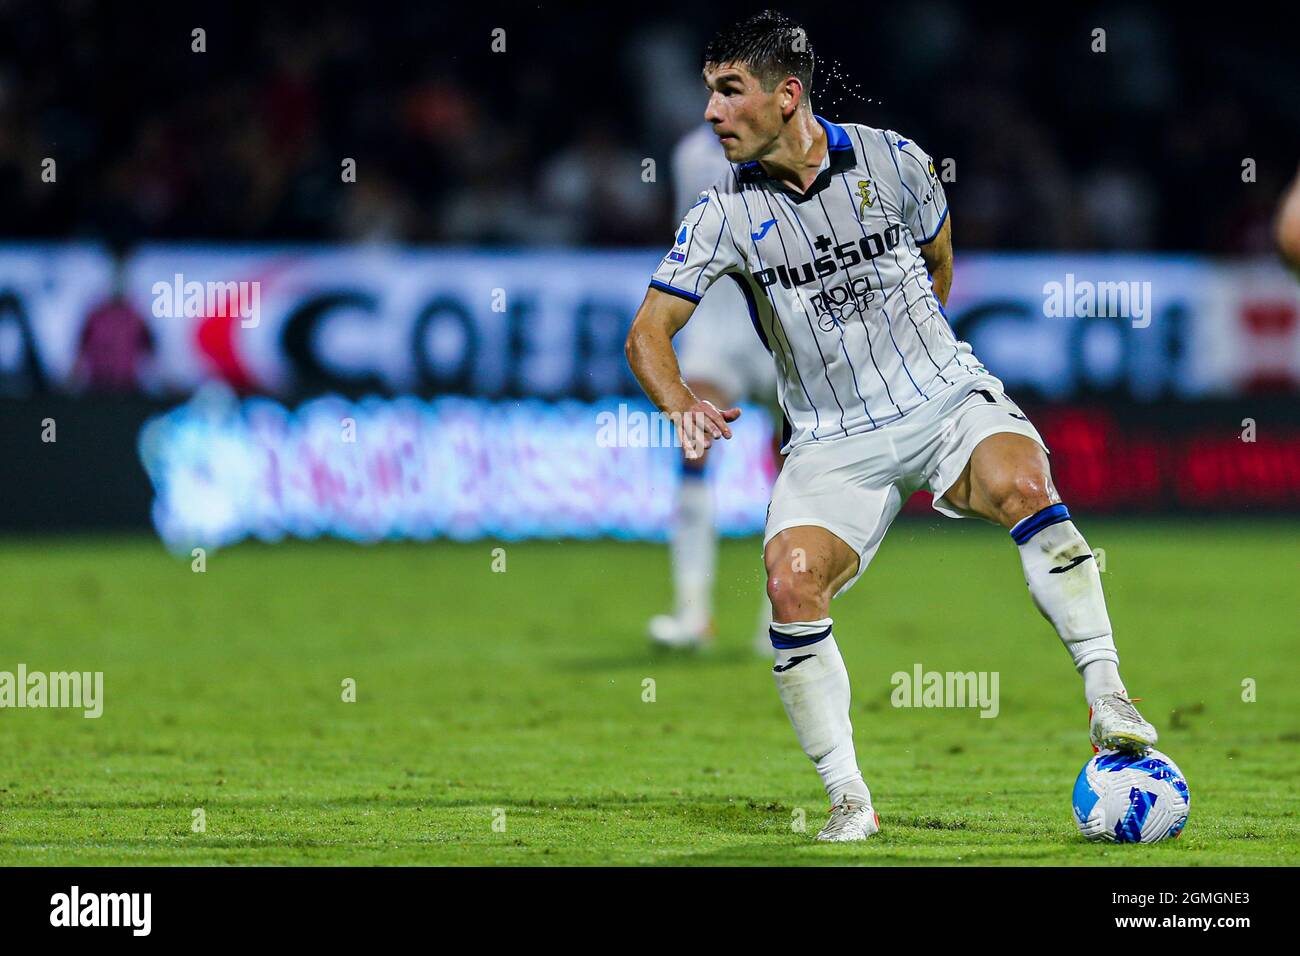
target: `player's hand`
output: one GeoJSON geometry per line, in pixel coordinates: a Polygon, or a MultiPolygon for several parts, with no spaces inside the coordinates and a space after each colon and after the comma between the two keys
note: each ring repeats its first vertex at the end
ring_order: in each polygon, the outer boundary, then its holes
{"type": "Polygon", "coordinates": [[[741,411],[738,407],[722,410],[707,400],[699,400],[677,418],[677,427],[686,458],[692,459],[701,457],[716,439],[730,439],[732,435],[729,425],[740,417],[741,411]]]}

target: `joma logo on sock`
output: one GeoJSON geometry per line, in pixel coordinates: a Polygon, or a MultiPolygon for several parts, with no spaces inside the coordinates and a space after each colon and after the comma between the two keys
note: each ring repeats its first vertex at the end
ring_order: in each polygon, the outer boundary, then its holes
{"type": "Polygon", "coordinates": [[[950,672],[924,671],[921,664],[916,663],[911,673],[902,671],[896,672],[891,676],[891,683],[895,688],[891,696],[891,705],[897,708],[980,708],[980,718],[995,718],[999,711],[999,672],[950,672]]]}

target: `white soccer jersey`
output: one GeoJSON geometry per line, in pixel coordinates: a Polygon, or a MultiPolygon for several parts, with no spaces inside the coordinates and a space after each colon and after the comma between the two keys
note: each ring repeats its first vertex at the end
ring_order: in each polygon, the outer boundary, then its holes
{"type": "Polygon", "coordinates": [[[946,198],[929,156],[911,141],[894,132],[855,124],[836,125],[816,116],[828,135],[828,152],[821,171],[803,196],[767,177],[758,161],[735,166],[693,202],[675,236],[675,243],[650,280],[651,286],[696,302],[720,275],[735,274],[747,301],[751,319],[777,365],[780,403],[790,430],[786,451],[802,444],[858,434],[895,422],[950,385],[984,371],[966,343],[957,341],[936,298],[919,247],[936,237],[947,215],[946,198]]]}

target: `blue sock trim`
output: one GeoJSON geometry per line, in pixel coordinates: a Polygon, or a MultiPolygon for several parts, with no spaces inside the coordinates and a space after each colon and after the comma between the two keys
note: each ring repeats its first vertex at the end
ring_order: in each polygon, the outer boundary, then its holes
{"type": "Polygon", "coordinates": [[[1047,507],[1033,515],[1023,519],[1010,529],[1010,534],[1018,545],[1023,545],[1040,531],[1047,527],[1071,519],[1067,507],[1062,502],[1047,507]]]}
{"type": "Polygon", "coordinates": [[[832,626],[827,626],[824,630],[805,637],[793,637],[777,632],[774,627],[769,627],[769,637],[772,645],[775,649],[784,650],[804,647],[818,642],[830,636],[832,631],[832,626]]]}

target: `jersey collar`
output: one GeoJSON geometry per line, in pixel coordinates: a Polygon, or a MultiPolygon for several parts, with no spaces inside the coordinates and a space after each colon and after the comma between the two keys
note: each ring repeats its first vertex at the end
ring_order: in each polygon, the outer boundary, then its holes
{"type": "Polygon", "coordinates": [[[776,190],[784,193],[797,203],[805,202],[826,187],[834,176],[855,166],[856,158],[848,133],[842,127],[814,114],[814,117],[826,132],[828,146],[827,153],[828,165],[820,171],[805,193],[800,194],[784,184],[772,180],[763,169],[759,160],[737,165],[737,178],[742,183],[768,182],[776,190]]]}

